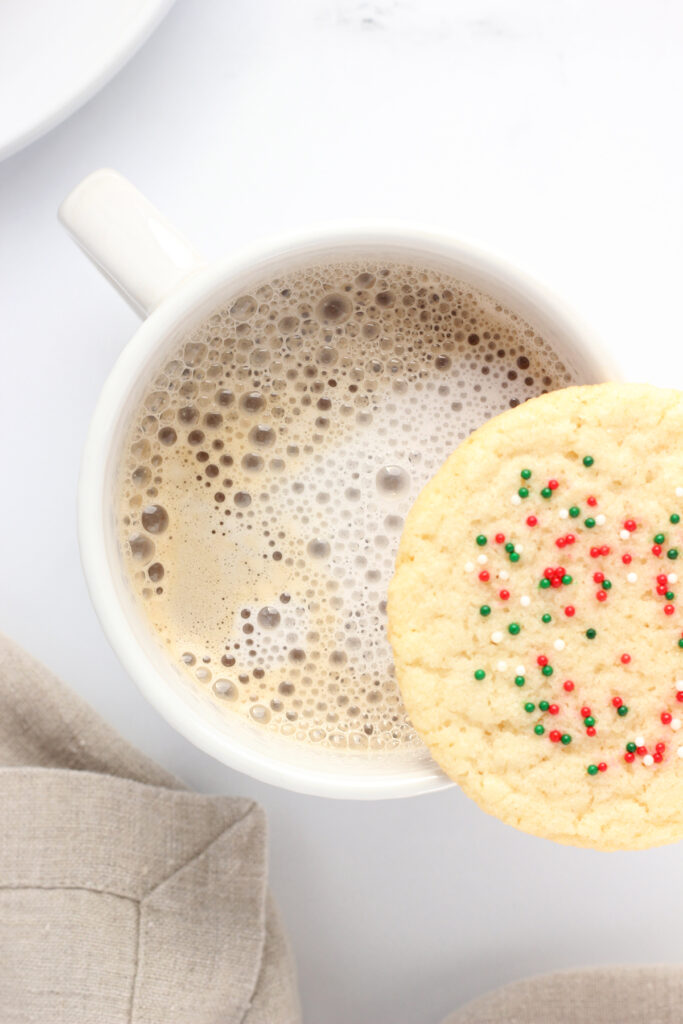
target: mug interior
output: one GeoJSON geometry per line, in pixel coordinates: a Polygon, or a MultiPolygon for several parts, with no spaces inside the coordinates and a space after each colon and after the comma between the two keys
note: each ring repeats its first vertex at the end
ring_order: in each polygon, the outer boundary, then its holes
{"type": "Polygon", "coordinates": [[[487,258],[423,232],[412,238],[408,232],[347,232],[312,237],[295,244],[269,244],[195,274],[148,318],[121,355],[108,380],[94,416],[84,456],[80,496],[81,550],[90,593],[104,628],[125,667],[156,709],[187,738],[221,761],[262,780],[295,790],[319,795],[365,797],[413,795],[453,785],[435,764],[425,746],[381,752],[339,751],[286,738],[221,707],[207,691],[191,684],[167,655],[144,618],[124,568],[119,549],[115,511],[117,507],[116,484],[122,449],[130,421],[152,376],[184,337],[224,302],[275,275],[324,261],[358,257],[408,263],[443,271],[495,299],[530,323],[559,355],[578,382],[597,383],[612,375],[571,319],[531,283],[487,258]]]}

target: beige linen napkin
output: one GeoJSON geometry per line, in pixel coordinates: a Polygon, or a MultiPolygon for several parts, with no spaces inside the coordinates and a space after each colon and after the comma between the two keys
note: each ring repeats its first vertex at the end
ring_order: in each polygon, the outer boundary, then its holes
{"type": "Polygon", "coordinates": [[[129,746],[47,670],[0,635],[0,1020],[5,1024],[298,1024],[300,1017],[293,964],[282,927],[267,890],[266,838],[263,812],[249,800],[197,795],[129,746]]]}
{"type": "Polygon", "coordinates": [[[441,1024],[645,1024],[680,1024],[683,1019],[683,966],[639,966],[569,970],[522,980],[503,987],[473,1001],[444,1020],[441,1024]]]}

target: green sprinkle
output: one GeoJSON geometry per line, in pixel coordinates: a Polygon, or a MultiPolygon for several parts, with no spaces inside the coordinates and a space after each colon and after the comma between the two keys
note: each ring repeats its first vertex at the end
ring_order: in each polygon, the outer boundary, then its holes
{"type": "Polygon", "coordinates": [[[597,632],[594,628],[590,628],[586,630],[585,634],[588,639],[593,639],[597,636],[597,632]]]}
{"type": "Polygon", "coordinates": [[[541,618],[542,622],[545,623],[550,623],[552,620],[552,616],[548,613],[544,613],[541,618]]]}
{"type": "Polygon", "coordinates": [[[491,610],[490,606],[484,604],[484,605],[480,606],[480,615],[484,617],[488,616],[490,614],[491,610]]]}
{"type": "Polygon", "coordinates": [[[550,664],[543,666],[541,670],[543,675],[547,677],[551,676],[553,673],[553,668],[550,664]]]}
{"type": "Polygon", "coordinates": [[[546,589],[550,587],[551,583],[549,579],[545,577],[543,577],[540,581],[538,586],[542,589],[546,589]]]}
{"type": "Polygon", "coordinates": [[[522,498],[524,499],[528,497],[529,495],[529,489],[526,487],[520,487],[518,491],[518,495],[522,498]]]}
{"type": "Polygon", "coordinates": [[[669,518],[670,523],[674,524],[674,525],[679,523],[680,521],[680,515],[676,513],[673,513],[669,518]]]}
{"type": "Polygon", "coordinates": [[[625,717],[628,713],[629,710],[628,706],[622,704],[617,710],[618,715],[621,717],[625,717]]]}
{"type": "Polygon", "coordinates": [[[577,518],[580,514],[580,508],[577,506],[573,506],[569,508],[569,514],[571,518],[577,518]]]}
{"type": "Polygon", "coordinates": [[[535,709],[535,704],[531,702],[527,702],[524,706],[524,710],[528,713],[532,713],[535,709]]]}
{"type": "Polygon", "coordinates": [[[587,517],[584,521],[584,525],[588,528],[592,528],[596,525],[595,520],[593,517],[587,517]]]}
{"type": "Polygon", "coordinates": [[[678,644],[679,648],[683,648],[683,637],[678,640],[678,644]]]}
{"type": "Polygon", "coordinates": [[[552,491],[549,487],[545,487],[541,489],[541,496],[546,499],[550,498],[552,495],[552,491]]]}
{"type": "Polygon", "coordinates": [[[672,560],[678,559],[678,549],[672,548],[667,551],[667,557],[672,560]]]}
{"type": "Polygon", "coordinates": [[[583,459],[583,465],[588,468],[594,464],[594,459],[591,455],[586,455],[583,459]]]}
{"type": "Polygon", "coordinates": [[[518,562],[520,558],[520,554],[518,552],[514,551],[512,552],[511,552],[509,556],[509,560],[514,563],[518,562]]]}
{"type": "Polygon", "coordinates": [[[527,480],[531,478],[532,473],[530,469],[526,468],[521,471],[521,475],[522,479],[527,480]]]}
{"type": "Polygon", "coordinates": [[[573,578],[570,574],[565,574],[562,578],[562,582],[564,585],[568,585],[572,583],[573,582],[573,578]]]}
{"type": "Polygon", "coordinates": [[[584,724],[587,728],[595,726],[595,718],[592,716],[588,716],[583,719],[584,724]]]}
{"type": "Polygon", "coordinates": [[[636,743],[631,741],[626,744],[626,750],[629,752],[634,753],[637,751],[637,747],[636,743]]]}
{"type": "Polygon", "coordinates": [[[511,542],[507,542],[505,545],[505,552],[510,553],[514,552],[514,544],[511,542]]]}
{"type": "Polygon", "coordinates": [[[476,538],[476,542],[478,546],[482,547],[486,545],[487,541],[487,539],[485,535],[480,534],[476,538]]]}
{"type": "Polygon", "coordinates": [[[655,535],[653,539],[655,544],[663,544],[665,540],[665,534],[661,533],[659,533],[655,535]]]}
{"type": "Polygon", "coordinates": [[[570,734],[562,734],[561,739],[561,743],[566,746],[567,745],[571,742],[572,738],[570,734]]]}
{"type": "Polygon", "coordinates": [[[521,627],[518,623],[513,622],[508,625],[508,632],[512,635],[518,635],[520,631],[521,627]]]}
{"type": "Polygon", "coordinates": [[[602,589],[607,590],[611,589],[612,585],[611,581],[607,579],[605,579],[602,583],[602,589]]]}
{"type": "Polygon", "coordinates": [[[597,765],[592,764],[587,767],[587,771],[589,775],[593,776],[597,774],[599,769],[598,769],[597,765]]]}
{"type": "Polygon", "coordinates": [[[482,669],[477,669],[474,673],[474,678],[479,681],[483,680],[484,679],[486,674],[484,670],[482,669]]]}
{"type": "Polygon", "coordinates": [[[549,706],[549,702],[547,700],[543,700],[539,702],[539,709],[544,712],[548,711],[549,706]]]}
{"type": "Polygon", "coordinates": [[[665,597],[668,601],[671,601],[675,599],[675,594],[673,591],[670,591],[666,592],[665,597]]]}
{"type": "Polygon", "coordinates": [[[534,728],[534,732],[539,736],[544,734],[545,730],[544,726],[539,723],[534,728]]]}
{"type": "Polygon", "coordinates": [[[521,675],[517,675],[514,680],[516,686],[521,687],[525,685],[525,677],[521,675]]]}

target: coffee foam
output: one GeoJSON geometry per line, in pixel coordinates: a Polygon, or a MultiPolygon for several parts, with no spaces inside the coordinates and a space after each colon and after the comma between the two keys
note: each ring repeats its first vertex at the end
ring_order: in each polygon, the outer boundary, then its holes
{"type": "Polygon", "coordinates": [[[272,280],[228,302],[186,338],[158,370],[132,420],[122,455],[118,486],[118,530],[123,561],[152,630],[191,684],[208,689],[224,708],[292,738],[340,749],[385,751],[420,746],[397,691],[386,631],[386,591],[404,518],[419,490],[463,437],[484,420],[536,394],[574,382],[572,373],[528,323],[479,292],[434,269],[360,261],[310,266],[272,280]]]}

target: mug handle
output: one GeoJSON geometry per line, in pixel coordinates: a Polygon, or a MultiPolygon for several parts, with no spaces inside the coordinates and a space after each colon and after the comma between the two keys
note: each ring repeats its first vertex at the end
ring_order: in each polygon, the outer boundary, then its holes
{"type": "Polygon", "coordinates": [[[140,316],[146,317],[186,278],[203,267],[205,262],[196,250],[130,182],[113,169],[100,169],[90,174],[68,195],[59,208],[59,220],[83,251],[140,316]]]}

